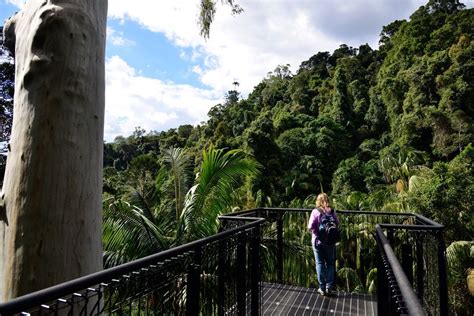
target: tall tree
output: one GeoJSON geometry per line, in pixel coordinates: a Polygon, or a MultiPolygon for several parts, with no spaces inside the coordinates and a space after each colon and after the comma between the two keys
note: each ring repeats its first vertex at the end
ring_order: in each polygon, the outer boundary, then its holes
{"type": "MultiPolygon", "coordinates": [[[[101,211],[104,105],[105,86],[104,73],[106,23],[108,0],[29,0],[21,12],[8,20],[5,26],[6,45],[15,55],[16,61],[14,115],[11,142],[11,149],[6,166],[5,179],[0,196],[0,281],[0,299],[5,300],[99,270],[102,266],[101,231],[101,211]]],[[[202,0],[200,20],[202,34],[207,37],[216,10],[214,0],[202,0]]],[[[222,3],[230,5],[234,14],[239,13],[243,10],[231,0],[223,0],[222,3]]]]}
{"type": "Polygon", "coordinates": [[[174,191],[176,222],[179,220],[183,207],[185,195],[187,188],[189,168],[189,161],[188,156],[185,151],[181,148],[176,148],[172,147],[163,151],[163,156],[164,160],[168,163],[171,170],[171,175],[173,183],[174,191]]]}
{"type": "Polygon", "coordinates": [[[104,76],[105,35],[107,10],[107,0],[67,0],[47,1],[32,0],[27,2],[21,12],[8,20],[4,29],[7,47],[15,53],[16,66],[13,129],[1,197],[0,258],[1,299],[6,300],[74,278],[100,270],[102,266],[101,225],[102,157],[105,83],[104,76]]]}

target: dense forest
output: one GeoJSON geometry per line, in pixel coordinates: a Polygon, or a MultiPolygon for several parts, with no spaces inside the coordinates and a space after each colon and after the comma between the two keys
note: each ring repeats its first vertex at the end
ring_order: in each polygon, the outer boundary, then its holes
{"type": "Polygon", "coordinates": [[[412,14],[409,21],[395,21],[382,28],[379,50],[375,50],[365,44],[357,48],[342,45],[332,53],[320,52],[302,62],[296,74],[292,74],[288,65],[279,65],[263,79],[246,98],[241,98],[237,85],[226,94],[224,103],[215,105],[209,112],[209,121],[197,126],[185,125],[163,132],[147,132],[138,127],[130,137],[117,137],[114,142],[104,144],[105,193],[119,194],[123,183],[134,185],[148,177],[155,181],[162,169],[169,170],[165,152],[173,148],[182,148],[188,158],[190,172],[197,171],[202,160],[202,150],[207,148],[238,149],[253,157],[261,166],[259,176],[243,184],[238,193],[246,192],[244,200],[234,206],[243,208],[258,205],[284,206],[304,204],[307,198],[322,190],[330,193],[339,208],[420,212],[446,225],[449,231],[448,240],[473,240],[474,220],[471,214],[474,193],[472,168],[474,133],[474,93],[473,28],[474,12],[456,1],[431,1],[412,14]]]}
{"type": "MultiPolygon", "coordinates": [[[[128,137],[117,137],[112,143],[104,143],[104,258],[106,266],[112,266],[218,231],[217,215],[258,206],[311,207],[318,192],[329,192],[337,209],[404,211],[420,213],[445,225],[449,259],[456,258],[450,265],[450,296],[457,312],[473,309],[473,299],[467,294],[466,277],[474,266],[474,58],[474,9],[466,9],[458,0],[431,0],[411,15],[409,20],[398,20],[382,27],[378,50],[364,44],[357,48],[342,45],[333,52],[318,52],[300,65],[296,73],[291,73],[289,65],[279,65],[264,78],[245,99],[241,97],[237,84],[225,96],[225,101],[210,108],[208,121],[197,126],[185,125],[162,132],[147,132],[139,127],[128,137]]],[[[11,119],[11,98],[2,102],[2,140],[6,139],[6,120],[11,119]]],[[[1,94],[12,87],[1,85],[1,94]]]]}
{"type": "MultiPolygon", "coordinates": [[[[245,99],[238,92],[238,83],[225,96],[225,101],[211,108],[208,121],[198,126],[185,125],[163,132],[147,132],[139,127],[130,137],[117,137],[114,142],[105,144],[104,161],[104,184],[105,210],[128,207],[136,211],[128,216],[136,218],[141,210],[149,213],[150,227],[139,229],[127,238],[138,238],[151,227],[158,232],[153,249],[170,246],[182,241],[216,231],[215,216],[236,209],[245,209],[257,206],[313,206],[315,194],[321,191],[329,192],[337,209],[404,211],[420,213],[445,225],[448,254],[462,264],[450,270],[450,295],[459,313],[473,303],[466,290],[466,269],[473,267],[474,231],[474,121],[474,12],[457,1],[430,1],[411,15],[409,21],[397,20],[381,28],[379,48],[375,50],[365,43],[358,48],[342,45],[333,52],[319,52],[302,62],[294,75],[288,65],[279,65],[264,78],[245,99]],[[209,162],[209,154],[222,154],[230,150],[236,150],[254,162],[253,177],[240,181],[236,179],[228,186],[225,199],[212,208],[213,202],[202,200],[197,213],[189,211],[189,193],[196,194],[195,188],[200,187],[206,196],[216,200],[213,192],[220,192],[210,178],[203,184],[203,173],[210,172],[217,162],[209,162]],[[204,216],[209,225],[204,232],[184,234],[186,217],[184,213],[204,216]]],[[[150,252],[137,253],[135,247],[129,253],[110,247],[106,259],[117,264],[150,252]]]]}

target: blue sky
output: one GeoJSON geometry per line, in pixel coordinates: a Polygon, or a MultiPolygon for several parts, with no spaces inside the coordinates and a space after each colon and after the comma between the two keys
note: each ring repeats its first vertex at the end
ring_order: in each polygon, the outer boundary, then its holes
{"type": "Polygon", "coordinates": [[[153,32],[135,22],[127,20],[121,21],[114,19],[108,19],[108,34],[109,38],[106,55],[110,57],[117,55],[124,59],[132,67],[139,70],[142,75],[180,84],[190,84],[204,89],[207,87],[202,84],[197,74],[193,72],[188,61],[181,57],[184,54],[192,54],[191,49],[178,48],[162,33],[153,32]]]}
{"type": "MultiPolygon", "coordinates": [[[[138,125],[148,131],[160,131],[177,127],[182,124],[198,124],[207,119],[207,113],[212,106],[220,102],[227,91],[233,88],[232,83],[237,80],[240,84],[239,89],[245,97],[275,66],[289,63],[295,73],[300,63],[320,51],[333,51],[342,43],[355,47],[367,43],[373,48],[377,48],[378,36],[383,26],[397,19],[407,19],[425,0],[237,0],[244,10],[241,15],[232,16],[228,7],[218,5],[216,18],[212,26],[209,41],[200,37],[197,21],[200,0],[109,0],[106,60],[106,108],[104,138],[111,142],[117,135],[129,136],[138,125]]],[[[24,0],[0,0],[0,19],[4,20],[20,9],[24,0]]],[[[473,6],[474,0],[462,1],[469,7],[473,6]]]]}

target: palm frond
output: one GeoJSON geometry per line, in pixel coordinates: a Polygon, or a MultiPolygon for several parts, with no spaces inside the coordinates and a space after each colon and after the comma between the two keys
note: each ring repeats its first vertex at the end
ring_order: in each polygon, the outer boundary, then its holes
{"type": "Polygon", "coordinates": [[[367,276],[366,283],[366,288],[368,292],[368,294],[376,294],[377,290],[377,268],[374,268],[370,270],[367,276]]]}
{"type": "Polygon", "coordinates": [[[175,199],[176,217],[176,221],[180,217],[183,207],[185,195],[186,192],[189,188],[188,184],[189,182],[189,169],[190,167],[189,158],[185,150],[181,148],[176,148],[172,147],[167,149],[163,150],[163,157],[164,161],[168,163],[171,169],[171,176],[173,180],[174,195],[175,199]]]}
{"type": "Polygon", "coordinates": [[[474,245],[474,241],[455,241],[448,246],[446,250],[446,256],[448,267],[449,281],[452,283],[456,283],[461,281],[465,279],[467,269],[474,266],[474,257],[471,256],[471,250],[474,245]]]}
{"type": "Polygon", "coordinates": [[[141,209],[126,202],[119,200],[113,202],[104,208],[103,240],[104,246],[104,265],[107,267],[123,263],[149,255],[169,247],[173,239],[167,235],[166,222],[159,226],[149,219],[141,209]]]}
{"type": "Polygon", "coordinates": [[[204,237],[217,232],[218,222],[217,217],[232,206],[233,197],[233,193],[242,183],[243,178],[249,176],[255,176],[258,172],[260,166],[255,160],[248,156],[242,150],[233,150],[226,152],[221,149],[215,149],[211,147],[207,150],[203,151],[203,159],[201,165],[200,171],[195,184],[186,194],[183,212],[180,221],[180,234],[186,235],[188,239],[204,237]]]}

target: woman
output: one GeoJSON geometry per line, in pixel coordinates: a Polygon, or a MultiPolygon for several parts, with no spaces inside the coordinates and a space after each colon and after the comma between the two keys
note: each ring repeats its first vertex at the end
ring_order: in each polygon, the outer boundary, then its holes
{"type": "Polygon", "coordinates": [[[316,207],[312,212],[308,224],[308,228],[312,233],[312,245],[316,263],[316,270],[319,286],[318,293],[322,295],[329,295],[333,294],[334,279],[335,273],[335,244],[328,244],[324,242],[323,231],[320,231],[322,221],[331,220],[339,226],[339,221],[335,211],[330,208],[328,194],[322,193],[317,196],[316,203],[316,207]]]}

